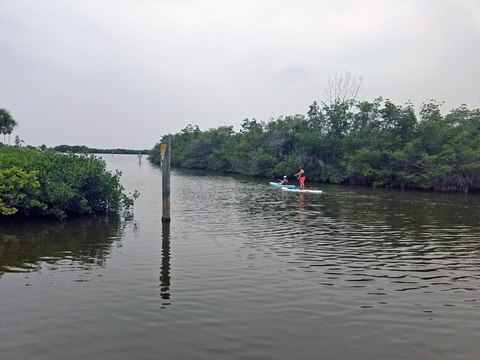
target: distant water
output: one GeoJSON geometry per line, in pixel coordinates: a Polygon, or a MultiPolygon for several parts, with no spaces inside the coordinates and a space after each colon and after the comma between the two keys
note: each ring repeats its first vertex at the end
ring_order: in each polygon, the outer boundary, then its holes
{"type": "Polygon", "coordinates": [[[136,156],[105,155],[108,168],[122,170],[122,181],[128,191],[138,190],[141,194],[135,206],[133,218],[117,216],[0,225],[0,359],[355,359],[477,359],[480,353],[480,198],[474,195],[430,194],[307,184],[324,189],[324,194],[296,194],[269,187],[266,180],[174,170],[171,179],[171,225],[161,225],[161,171],[144,160],[139,164],[136,156]]]}

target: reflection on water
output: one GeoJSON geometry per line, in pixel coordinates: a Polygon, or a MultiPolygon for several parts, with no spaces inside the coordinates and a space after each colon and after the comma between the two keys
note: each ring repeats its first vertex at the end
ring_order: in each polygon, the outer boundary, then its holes
{"type": "Polygon", "coordinates": [[[304,209],[305,205],[305,194],[303,193],[299,193],[297,196],[297,200],[298,208],[302,210],[304,209]]]}
{"type": "Polygon", "coordinates": [[[12,224],[1,224],[0,241],[0,274],[4,272],[26,272],[38,270],[45,264],[58,266],[69,264],[70,268],[73,264],[80,268],[103,267],[113,245],[119,241],[122,228],[122,222],[118,216],[97,216],[73,219],[63,222],[54,221],[50,222],[37,221],[12,224]]]}
{"type": "Polygon", "coordinates": [[[160,271],[160,295],[162,299],[162,306],[163,308],[168,305],[170,305],[170,223],[162,222],[162,259],[160,271]]]}
{"type": "MultiPolygon", "coordinates": [[[[249,221],[249,229],[245,240],[240,246],[251,254],[272,255],[286,266],[286,271],[304,271],[318,275],[318,284],[343,288],[365,288],[364,295],[384,295],[416,290],[422,293],[446,293],[471,292],[465,300],[478,307],[477,302],[480,258],[480,231],[478,198],[453,195],[426,194],[328,187],[326,193],[320,196],[311,194],[281,194],[277,192],[251,194],[250,203],[261,205],[245,207],[249,221]],[[296,203],[296,207],[289,207],[285,202],[296,203]]],[[[363,306],[371,306],[377,303],[387,303],[386,299],[364,300],[363,306]]],[[[450,306],[451,302],[445,297],[443,306],[450,306]]]]}

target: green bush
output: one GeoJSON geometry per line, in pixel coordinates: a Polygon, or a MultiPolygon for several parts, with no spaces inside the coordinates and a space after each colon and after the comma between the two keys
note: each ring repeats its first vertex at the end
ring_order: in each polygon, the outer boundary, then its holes
{"type": "Polygon", "coordinates": [[[106,170],[106,165],[104,161],[92,155],[61,154],[52,152],[42,152],[32,149],[17,149],[5,147],[0,149],[0,212],[0,216],[14,215],[45,216],[53,216],[59,218],[64,218],[70,215],[77,215],[112,212],[132,206],[135,198],[139,195],[135,192],[131,198],[124,194],[124,189],[120,182],[120,172],[113,174],[106,170]]]}
{"type": "Polygon", "coordinates": [[[39,192],[40,184],[37,177],[38,173],[35,171],[27,172],[17,167],[12,167],[0,170],[0,215],[12,215],[21,210],[28,212],[29,209],[34,208],[44,209],[44,205],[35,198],[39,192]]]}

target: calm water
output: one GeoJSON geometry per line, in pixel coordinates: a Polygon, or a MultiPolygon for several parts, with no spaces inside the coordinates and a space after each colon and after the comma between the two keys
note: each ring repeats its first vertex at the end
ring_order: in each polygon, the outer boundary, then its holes
{"type": "Polygon", "coordinates": [[[480,205],[478,196],[444,195],[325,186],[323,195],[286,193],[268,186],[267,182],[246,178],[177,171],[172,174],[172,221],[169,227],[161,224],[161,172],[145,160],[139,165],[135,156],[104,156],[109,168],[123,170],[122,181],[128,190],[138,189],[141,195],[136,204],[133,218],[103,217],[56,222],[0,225],[0,359],[419,359],[478,359],[480,355],[480,205]]]}

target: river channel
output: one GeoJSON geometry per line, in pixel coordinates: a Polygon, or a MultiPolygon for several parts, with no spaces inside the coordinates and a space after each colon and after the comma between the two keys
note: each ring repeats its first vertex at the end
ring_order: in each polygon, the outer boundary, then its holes
{"type": "Polygon", "coordinates": [[[223,176],[195,171],[173,170],[171,178],[171,224],[162,224],[161,171],[144,159],[141,164],[135,155],[105,155],[108,169],[122,171],[122,182],[128,191],[138,190],[141,194],[135,205],[133,216],[99,217],[0,225],[0,359],[249,359],[436,359],[479,359],[480,352],[480,197],[476,195],[438,194],[306,184],[324,190],[323,194],[289,193],[269,186],[268,181],[237,176],[223,176]]]}

